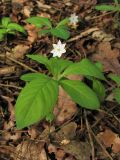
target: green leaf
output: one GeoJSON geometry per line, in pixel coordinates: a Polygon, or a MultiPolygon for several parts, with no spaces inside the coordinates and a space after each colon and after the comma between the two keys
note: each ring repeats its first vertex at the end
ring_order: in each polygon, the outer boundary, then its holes
{"type": "Polygon", "coordinates": [[[118,75],[113,74],[109,74],[108,77],[112,79],[114,81],[119,85],[120,85],[120,76],[118,75]]]}
{"type": "Polygon", "coordinates": [[[49,78],[49,77],[43,74],[39,73],[27,73],[29,74],[22,75],[20,78],[20,79],[25,81],[28,82],[33,81],[31,80],[39,79],[40,80],[44,78],[49,78]]]}
{"type": "Polygon", "coordinates": [[[6,33],[6,29],[0,29],[0,41],[3,40],[6,33]]]}
{"type": "Polygon", "coordinates": [[[26,33],[24,28],[20,25],[15,23],[10,23],[10,25],[9,23],[7,27],[8,31],[8,32],[12,30],[13,31],[17,31],[21,32],[25,34],[26,33]]]}
{"type": "Polygon", "coordinates": [[[71,66],[72,62],[68,60],[59,59],[55,57],[50,59],[49,61],[48,58],[44,56],[40,55],[27,55],[27,57],[31,58],[31,59],[36,61],[40,63],[45,65],[46,67],[53,75],[54,76],[56,77],[57,76],[61,73],[62,73],[64,69],[66,69],[70,64],[71,66]]]}
{"type": "Polygon", "coordinates": [[[1,42],[4,38],[4,34],[0,34],[0,40],[1,42]]]}
{"type": "Polygon", "coordinates": [[[74,74],[78,74],[86,76],[90,76],[103,80],[105,80],[105,78],[103,74],[97,66],[88,59],[82,59],[84,60],[79,61],[81,62],[75,63],[71,65],[64,71],[63,76],[71,75],[74,74]]]}
{"type": "Polygon", "coordinates": [[[7,26],[11,21],[12,20],[8,17],[3,17],[1,22],[3,27],[7,28],[7,26]]]}
{"type": "Polygon", "coordinates": [[[54,112],[51,113],[46,116],[46,120],[50,122],[55,118],[54,114],[52,113],[54,112]]]}
{"type": "Polygon", "coordinates": [[[60,83],[64,90],[70,95],[74,102],[78,103],[80,106],[85,108],[92,109],[98,109],[100,105],[99,101],[94,91],[91,89],[84,83],[80,81],[74,80],[61,80],[60,83]]]}
{"type": "Polygon", "coordinates": [[[120,88],[117,88],[113,90],[114,97],[115,99],[118,103],[119,105],[120,103],[120,88]]]}
{"type": "Polygon", "coordinates": [[[112,5],[98,5],[94,8],[97,10],[104,11],[120,11],[120,7],[119,7],[112,5]]]}
{"type": "Polygon", "coordinates": [[[70,32],[67,30],[62,26],[59,27],[55,28],[54,28],[50,30],[50,31],[52,35],[60,38],[66,40],[70,37],[70,32]]]}
{"type": "Polygon", "coordinates": [[[97,62],[94,64],[98,67],[101,72],[103,72],[103,64],[99,62],[97,62]]]}
{"type": "Polygon", "coordinates": [[[40,55],[27,55],[27,57],[32,59],[33,60],[37,61],[37,62],[46,66],[49,71],[51,71],[51,69],[48,58],[44,56],[40,55]]]}
{"type": "Polygon", "coordinates": [[[44,26],[46,26],[50,28],[52,28],[52,25],[49,19],[44,17],[31,17],[26,20],[28,23],[34,24],[36,27],[40,28],[44,26]]]}
{"type": "Polygon", "coordinates": [[[44,35],[50,33],[50,29],[44,29],[40,31],[39,32],[40,35],[44,35]]]}
{"type": "Polygon", "coordinates": [[[0,34],[6,34],[6,29],[0,29],[0,34]]]}
{"type": "Polygon", "coordinates": [[[16,103],[15,112],[17,128],[21,129],[37,122],[40,120],[41,120],[46,117],[52,112],[57,100],[58,96],[58,83],[55,81],[49,78],[44,78],[42,79],[36,79],[28,83],[22,90],[18,98],[16,103]]]}
{"type": "Polygon", "coordinates": [[[54,57],[50,59],[49,62],[51,67],[51,71],[54,76],[56,77],[60,76],[61,73],[69,66],[74,62],[71,61],[62,59],[57,57],[54,57]]]}
{"type": "Polygon", "coordinates": [[[98,96],[99,100],[102,101],[104,100],[105,96],[105,88],[103,84],[99,81],[97,80],[93,80],[93,89],[98,96]]]}
{"type": "Polygon", "coordinates": [[[14,31],[7,31],[7,33],[14,35],[17,33],[14,31]]]}
{"type": "Polygon", "coordinates": [[[68,19],[70,18],[66,18],[62,20],[57,24],[57,27],[64,26],[68,24],[70,20],[68,19]]]}

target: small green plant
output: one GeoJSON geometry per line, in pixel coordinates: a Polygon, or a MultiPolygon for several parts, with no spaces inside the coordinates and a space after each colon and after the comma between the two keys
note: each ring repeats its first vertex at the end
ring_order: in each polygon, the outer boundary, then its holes
{"type": "Polygon", "coordinates": [[[107,11],[120,12],[119,0],[118,2],[118,0],[114,0],[115,5],[98,5],[94,8],[97,10],[103,11],[107,11]]]}
{"type": "Polygon", "coordinates": [[[67,60],[57,57],[53,57],[49,59],[47,57],[39,55],[27,55],[27,57],[31,58],[31,59],[36,61],[41,64],[45,65],[49,72],[49,76],[44,74],[38,73],[29,73],[21,76],[21,80],[27,81],[25,86],[22,90],[16,102],[15,112],[16,116],[16,121],[17,127],[21,129],[37,122],[42,119],[46,118],[48,120],[52,120],[53,116],[53,111],[54,107],[57,103],[59,91],[59,86],[61,86],[69,95],[75,103],[79,104],[80,107],[84,107],[85,108],[95,110],[93,109],[98,109],[100,105],[100,100],[98,99],[102,99],[100,95],[104,93],[104,86],[101,90],[101,84],[99,80],[105,80],[105,78],[101,70],[100,71],[100,66],[101,65],[92,63],[89,59],[83,59],[79,62],[74,63],[71,61],[67,60]],[[79,80],[71,80],[67,77],[70,75],[83,75],[87,78],[93,80],[93,89],[91,89],[88,85],[83,82],[79,80]]]}
{"type": "Polygon", "coordinates": [[[116,84],[116,87],[112,90],[112,94],[113,92],[114,97],[118,104],[120,104],[120,76],[118,75],[113,74],[109,74],[109,78],[113,80],[116,84]]]}
{"type": "Polygon", "coordinates": [[[10,21],[12,20],[8,17],[4,17],[1,19],[0,30],[0,41],[4,39],[5,35],[10,34],[16,34],[17,31],[25,34],[26,33],[24,29],[21,25],[18,24],[10,21]]]}
{"type": "Polygon", "coordinates": [[[60,21],[57,25],[58,26],[53,27],[52,23],[51,22],[48,18],[42,17],[31,17],[26,20],[26,21],[31,24],[34,24],[37,28],[41,28],[43,29],[39,31],[39,34],[42,35],[46,34],[50,34],[56,37],[58,37],[62,39],[67,40],[70,36],[70,31],[69,33],[67,25],[69,22],[69,18],[66,18],[60,21]]]}

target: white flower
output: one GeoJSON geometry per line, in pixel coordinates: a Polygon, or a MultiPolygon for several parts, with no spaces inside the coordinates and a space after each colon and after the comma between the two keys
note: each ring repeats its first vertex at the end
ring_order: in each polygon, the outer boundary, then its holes
{"type": "Polygon", "coordinates": [[[78,19],[78,15],[77,17],[75,13],[74,13],[72,14],[71,15],[69,19],[70,21],[71,26],[72,25],[76,25],[77,24],[79,20],[78,19]]]}
{"type": "Polygon", "coordinates": [[[66,52],[65,47],[66,44],[62,44],[60,40],[59,40],[57,44],[53,44],[53,50],[51,52],[53,55],[53,57],[57,57],[55,56],[61,57],[62,54],[66,52]]]}

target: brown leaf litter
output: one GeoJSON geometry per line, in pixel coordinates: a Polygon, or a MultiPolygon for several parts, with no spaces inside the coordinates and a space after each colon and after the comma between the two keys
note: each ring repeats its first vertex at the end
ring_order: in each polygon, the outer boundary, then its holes
{"type": "Polygon", "coordinates": [[[103,144],[103,146],[104,144],[107,149],[109,147],[112,148],[113,153],[119,153],[120,151],[120,138],[118,134],[114,133],[111,129],[107,128],[102,132],[97,135],[97,136],[99,139],[103,144]]]}
{"type": "Polygon", "coordinates": [[[112,72],[116,74],[120,74],[120,64],[118,59],[119,55],[120,54],[119,49],[115,48],[112,49],[110,42],[100,42],[102,43],[98,44],[98,48],[95,55],[94,53],[92,56],[92,60],[101,62],[103,65],[105,73],[106,72],[112,72]]]}

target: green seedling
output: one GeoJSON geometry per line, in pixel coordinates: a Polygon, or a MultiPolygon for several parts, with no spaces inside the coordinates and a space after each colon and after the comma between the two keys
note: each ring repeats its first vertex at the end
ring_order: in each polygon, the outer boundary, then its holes
{"type": "Polygon", "coordinates": [[[25,34],[26,33],[24,29],[21,25],[18,24],[10,21],[12,20],[8,17],[4,17],[1,19],[0,30],[0,41],[2,41],[4,39],[5,35],[10,34],[16,35],[15,34],[17,33],[15,32],[20,32],[25,34]]]}
{"type": "Polygon", "coordinates": [[[70,37],[70,31],[69,33],[67,25],[69,22],[69,18],[66,18],[61,21],[54,27],[53,26],[53,25],[49,19],[44,17],[31,17],[26,20],[26,21],[31,24],[34,24],[37,28],[41,28],[43,29],[39,31],[40,36],[41,35],[50,34],[53,36],[66,40],[70,37]]]}
{"type": "Polygon", "coordinates": [[[113,74],[109,74],[109,78],[115,82],[116,83],[116,87],[112,90],[114,97],[118,104],[120,104],[120,76],[118,75],[113,74]]]}
{"type": "Polygon", "coordinates": [[[107,11],[120,12],[120,8],[118,0],[114,0],[115,5],[98,5],[94,8],[97,10],[103,11],[107,11]]]}
{"type": "Polygon", "coordinates": [[[120,25],[119,18],[120,8],[119,1],[118,0],[114,0],[114,4],[112,5],[98,5],[94,8],[97,10],[102,11],[108,11],[115,12],[114,18],[113,21],[114,22],[113,26],[115,29],[119,29],[120,25]]]}
{"type": "Polygon", "coordinates": [[[39,55],[28,55],[26,56],[37,62],[45,66],[47,70],[48,68],[49,74],[47,75],[39,73],[29,73],[21,76],[21,80],[27,81],[25,86],[22,90],[16,102],[15,112],[17,128],[21,129],[37,122],[45,118],[48,120],[53,120],[53,110],[55,106],[57,103],[59,91],[59,86],[60,86],[65,90],[75,103],[76,103],[81,107],[89,109],[94,110],[98,109],[100,106],[100,102],[99,98],[102,93],[100,80],[105,80],[105,78],[101,70],[100,71],[100,66],[101,65],[92,63],[89,59],[83,59],[79,62],[74,63],[71,61],[56,57],[53,57],[49,59],[47,57],[39,55]],[[79,80],[71,80],[67,77],[70,75],[82,75],[86,77],[87,78],[88,77],[95,81],[93,85],[93,89],[92,89],[85,83],[79,80]]]}

